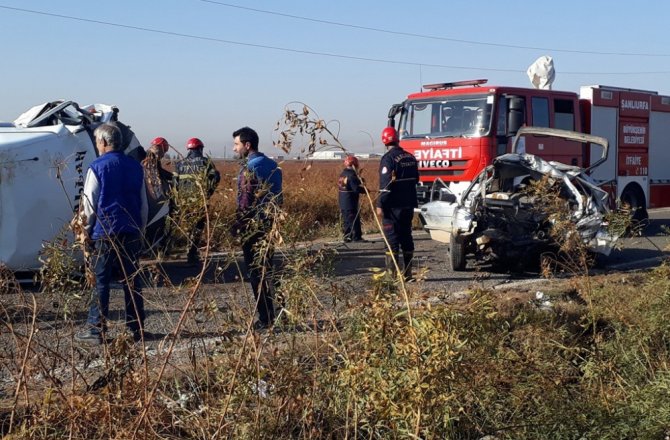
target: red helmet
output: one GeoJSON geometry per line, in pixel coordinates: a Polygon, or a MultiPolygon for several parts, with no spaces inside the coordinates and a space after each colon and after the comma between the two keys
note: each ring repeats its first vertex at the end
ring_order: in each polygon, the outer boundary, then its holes
{"type": "Polygon", "coordinates": [[[353,155],[348,155],[344,160],[344,166],[347,167],[354,166],[352,167],[358,168],[359,166],[359,162],[357,157],[353,155]]]}
{"type": "Polygon", "coordinates": [[[169,144],[167,140],[165,138],[161,137],[155,137],[151,142],[151,146],[156,146],[160,148],[163,152],[163,153],[167,152],[169,148],[169,144]]]}
{"type": "Polygon", "coordinates": [[[204,145],[200,139],[196,138],[193,138],[189,139],[186,145],[186,148],[190,150],[202,148],[204,148],[204,145]]]}
{"type": "Polygon", "coordinates": [[[395,128],[390,126],[383,129],[381,135],[381,140],[384,145],[387,145],[398,142],[399,138],[398,139],[398,134],[395,128]]]}

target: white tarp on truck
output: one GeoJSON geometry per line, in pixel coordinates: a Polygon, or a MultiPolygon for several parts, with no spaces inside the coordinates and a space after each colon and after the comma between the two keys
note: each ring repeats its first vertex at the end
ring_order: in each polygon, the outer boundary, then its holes
{"type": "MultiPolygon", "coordinates": [[[[77,210],[84,177],[89,164],[97,157],[92,131],[100,124],[116,120],[118,111],[115,107],[99,104],[82,107],[71,101],[55,101],[33,107],[11,123],[0,123],[0,263],[15,271],[37,269],[39,265],[39,253],[44,242],[52,240],[73,219],[73,213],[77,210]]],[[[127,151],[139,146],[139,142],[127,126],[118,123],[122,130],[127,151]]]]}

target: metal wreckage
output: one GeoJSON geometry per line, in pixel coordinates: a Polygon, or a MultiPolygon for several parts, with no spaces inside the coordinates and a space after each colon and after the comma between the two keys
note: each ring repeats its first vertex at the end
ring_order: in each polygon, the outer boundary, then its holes
{"type": "MultiPolygon", "coordinates": [[[[118,110],[115,106],[96,104],[83,107],[72,101],[54,101],[32,107],[12,122],[0,122],[0,266],[4,266],[13,271],[34,270],[40,267],[39,255],[44,243],[52,241],[62,233],[78,211],[86,171],[89,165],[98,155],[93,134],[95,128],[104,123],[113,122],[122,130],[125,153],[132,156],[142,147],[130,127],[118,121],[118,110]]],[[[156,214],[164,216],[166,212],[156,214]]]]}
{"type": "Polygon", "coordinates": [[[518,270],[536,264],[544,252],[555,252],[559,241],[554,233],[555,219],[545,207],[549,194],[540,192],[550,188],[567,211],[567,218],[575,225],[564,234],[577,232],[588,251],[598,254],[609,255],[618,237],[609,233],[607,217],[610,210],[610,196],[589,176],[589,172],[607,159],[608,141],[604,138],[575,132],[549,128],[523,127],[514,138],[511,153],[499,156],[474,179],[466,190],[457,196],[444,187],[433,191],[430,202],[420,206],[419,215],[424,227],[434,240],[448,243],[452,268],[457,271],[465,270],[469,257],[479,262],[490,262],[518,270]],[[587,169],[555,162],[548,162],[537,156],[524,153],[525,138],[530,136],[557,137],[586,145],[602,146],[602,157],[587,169]],[[529,189],[535,184],[540,191],[529,189]]]}

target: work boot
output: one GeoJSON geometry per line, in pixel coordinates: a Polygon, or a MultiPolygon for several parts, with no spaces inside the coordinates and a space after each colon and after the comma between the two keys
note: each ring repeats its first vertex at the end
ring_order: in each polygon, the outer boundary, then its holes
{"type": "Polygon", "coordinates": [[[415,278],[413,276],[413,262],[414,252],[403,252],[404,267],[404,271],[403,273],[405,282],[415,281],[415,278]]]}
{"type": "Polygon", "coordinates": [[[189,251],[187,255],[187,265],[191,266],[195,266],[199,264],[200,262],[197,247],[193,246],[189,249],[189,251]]]}
{"type": "Polygon", "coordinates": [[[397,277],[396,265],[394,263],[393,258],[397,263],[400,267],[399,253],[394,253],[386,252],[385,257],[386,266],[386,270],[390,277],[394,279],[397,277]]]}

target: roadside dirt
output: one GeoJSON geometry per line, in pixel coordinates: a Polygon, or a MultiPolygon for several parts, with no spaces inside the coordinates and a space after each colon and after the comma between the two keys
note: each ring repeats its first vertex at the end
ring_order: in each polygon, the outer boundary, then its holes
{"type": "MultiPolygon", "coordinates": [[[[169,372],[211,356],[221,344],[249,337],[253,306],[249,284],[243,281],[239,255],[216,254],[206,267],[188,267],[183,259],[173,259],[160,263],[144,262],[145,281],[146,339],[137,345],[124,335],[123,292],[117,284],[111,293],[109,343],[98,346],[89,346],[74,342],[73,336],[86,320],[88,293],[77,297],[57,292],[41,293],[33,286],[26,286],[19,292],[1,294],[0,302],[0,410],[11,408],[16,400],[24,403],[41,395],[48,389],[97,389],[119,368],[129,368],[155,375],[163,364],[169,372]],[[125,366],[119,366],[119,358],[127,360],[125,366]]],[[[417,281],[407,285],[413,300],[440,303],[453,301],[466,296],[470,288],[498,289],[508,301],[536,301],[537,291],[570,290],[565,280],[543,280],[536,274],[514,274],[489,272],[482,268],[470,267],[465,272],[452,272],[449,267],[446,245],[431,241],[426,233],[418,232],[415,236],[417,281]]],[[[320,320],[334,320],[339,313],[346,312],[347,305],[361,298],[372,288],[373,275],[384,267],[384,244],[380,236],[366,236],[369,241],[360,243],[320,242],[307,245],[301,250],[322,251],[333,257],[330,276],[318,278],[313,296],[324,308],[314,319],[315,327],[320,320]]],[[[282,331],[261,333],[260,338],[283,338],[282,331]]],[[[278,252],[278,265],[283,256],[278,252]]]]}

